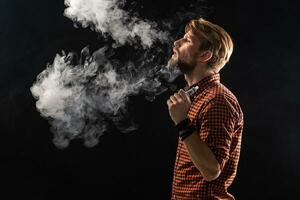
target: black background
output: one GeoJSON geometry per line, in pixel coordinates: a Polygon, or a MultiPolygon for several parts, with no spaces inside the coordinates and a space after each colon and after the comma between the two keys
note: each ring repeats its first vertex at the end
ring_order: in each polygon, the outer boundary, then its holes
{"type": "MultiPolygon", "coordinates": [[[[86,199],[168,199],[171,193],[172,175],[177,143],[177,136],[167,112],[166,100],[171,93],[167,92],[160,96],[152,104],[141,97],[132,98],[132,117],[141,127],[131,134],[123,134],[114,130],[103,136],[96,147],[89,149],[84,147],[81,140],[74,140],[66,150],[59,150],[52,143],[52,134],[49,130],[49,124],[35,108],[35,101],[29,90],[39,73],[43,70],[48,62],[52,62],[55,55],[63,49],[67,51],[79,51],[88,44],[95,48],[99,47],[96,33],[88,29],[75,29],[71,20],[63,16],[64,2],[56,0],[40,1],[35,0],[21,1],[1,0],[0,5],[0,70],[1,74],[0,85],[1,90],[0,107],[1,116],[0,155],[0,199],[26,198],[43,199],[81,198],[86,199]]],[[[299,114],[300,104],[299,85],[298,81],[300,68],[299,48],[300,40],[298,5],[283,1],[229,1],[209,1],[205,3],[207,19],[224,27],[233,37],[235,48],[230,62],[221,72],[221,80],[237,97],[243,110],[245,119],[241,154],[237,177],[229,190],[237,199],[296,199],[300,174],[299,149],[300,141],[299,114]]],[[[189,6],[193,1],[178,2],[161,0],[146,0],[137,2],[138,12],[145,18],[156,20],[172,17],[176,11],[189,6]]],[[[177,27],[183,27],[184,22],[177,27]]]]}

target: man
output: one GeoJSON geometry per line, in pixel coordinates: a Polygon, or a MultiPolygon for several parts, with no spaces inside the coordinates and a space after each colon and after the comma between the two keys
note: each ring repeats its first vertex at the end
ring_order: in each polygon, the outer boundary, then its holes
{"type": "Polygon", "coordinates": [[[170,97],[167,101],[170,117],[174,122],[179,134],[179,139],[175,164],[172,192],[172,200],[217,199],[234,199],[233,195],[229,194],[227,189],[232,183],[236,175],[240,152],[243,126],[243,114],[237,99],[225,86],[220,83],[220,77],[219,72],[229,60],[233,50],[233,44],[230,36],[222,27],[201,18],[199,19],[190,21],[186,27],[184,37],[174,42],[173,54],[168,64],[169,67],[178,67],[184,75],[187,85],[186,90],[196,86],[199,88],[191,97],[182,89],[170,97]]]}

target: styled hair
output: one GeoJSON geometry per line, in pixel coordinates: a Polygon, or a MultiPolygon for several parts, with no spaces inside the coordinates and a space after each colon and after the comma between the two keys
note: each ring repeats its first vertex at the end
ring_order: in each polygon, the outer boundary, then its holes
{"type": "Polygon", "coordinates": [[[200,41],[199,51],[208,50],[212,52],[212,58],[208,62],[208,67],[216,68],[219,70],[224,67],[227,62],[228,62],[233,51],[233,43],[231,38],[229,34],[221,27],[202,18],[197,19],[199,20],[192,20],[187,24],[185,28],[185,32],[191,31],[197,36],[200,41]]]}

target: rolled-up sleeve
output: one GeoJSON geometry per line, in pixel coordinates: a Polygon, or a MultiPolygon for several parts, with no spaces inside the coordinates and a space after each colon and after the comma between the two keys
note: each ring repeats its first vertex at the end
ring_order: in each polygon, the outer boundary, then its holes
{"type": "Polygon", "coordinates": [[[234,114],[235,112],[233,107],[227,99],[223,97],[217,97],[208,102],[203,111],[199,113],[198,121],[200,126],[200,137],[208,146],[211,150],[215,156],[220,165],[222,171],[226,162],[229,158],[231,141],[234,133],[235,118],[234,114]]]}

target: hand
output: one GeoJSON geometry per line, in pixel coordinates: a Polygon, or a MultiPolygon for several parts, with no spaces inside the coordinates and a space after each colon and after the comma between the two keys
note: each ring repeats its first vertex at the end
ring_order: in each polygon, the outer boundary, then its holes
{"type": "Polygon", "coordinates": [[[189,110],[191,103],[189,96],[184,92],[185,91],[181,89],[176,93],[173,94],[175,95],[171,95],[169,99],[167,101],[168,108],[170,116],[175,124],[177,124],[183,120],[187,118],[187,114],[189,110]]]}

